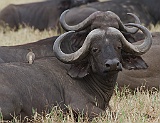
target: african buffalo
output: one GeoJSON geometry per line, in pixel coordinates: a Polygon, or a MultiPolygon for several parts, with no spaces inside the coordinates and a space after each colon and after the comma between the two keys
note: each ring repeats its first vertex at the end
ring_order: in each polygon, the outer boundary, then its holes
{"type": "Polygon", "coordinates": [[[98,1],[96,0],[53,0],[52,1],[34,2],[36,3],[21,4],[19,5],[11,4],[4,8],[0,13],[0,25],[5,26],[6,26],[6,24],[11,28],[15,29],[16,30],[18,29],[20,25],[33,27],[36,29],[42,30],[47,29],[55,29],[58,24],[58,20],[61,13],[65,10],[69,8],[90,2],[98,1]]]}
{"type": "MultiPolygon", "coordinates": [[[[109,27],[105,29],[96,28],[91,31],[86,37],[84,41],[80,42],[76,42],[71,38],[77,32],[71,31],[67,32],[57,38],[53,46],[55,57],[47,58],[49,57],[35,60],[34,64],[30,64],[18,62],[12,63],[4,63],[0,65],[0,107],[4,120],[10,120],[14,115],[23,117],[32,115],[32,110],[35,109],[39,113],[41,113],[50,110],[53,106],[58,105],[64,112],[67,111],[67,106],[70,106],[75,114],[83,113],[83,114],[88,116],[90,119],[96,116],[102,112],[107,108],[114,89],[118,72],[122,70],[122,66],[127,68],[133,63],[126,62],[123,58],[123,53],[128,53],[134,55],[141,55],[148,51],[151,45],[152,41],[151,35],[149,31],[144,27],[138,24],[130,24],[127,26],[134,26],[140,29],[144,33],[145,37],[144,42],[140,45],[134,45],[130,43],[126,40],[121,32],[117,29],[113,27],[109,27]]],[[[135,63],[133,69],[145,68],[147,67],[141,63],[135,63]]]]}
{"type": "MultiPolygon", "coordinates": [[[[151,47],[149,51],[145,54],[141,56],[148,65],[149,66],[148,69],[142,70],[125,70],[124,68],[123,72],[120,72],[117,79],[118,85],[120,88],[125,86],[132,90],[134,90],[138,88],[146,90],[147,89],[151,90],[154,89],[158,89],[159,91],[160,84],[159,79],[160,81],[160,74],[159,76],[160,70],[160,64],[159,66],[160,57],[157,55],[160,54],[160,33],[158,32],[153,32],[152,34],[153,38],[153,42],[151,47]]],[[[133,62],[135,62],[134,60],[138,61],[137,60],[136,58],[132,58],[133,62]]]]}
{"type": "Polygon", "coordinates": [[[109,1],[89,3],[85,5],[82,6],[84,7],[76,7],[72,9],[70,9],[70,11],[66,17],[66,22],[71,25],[77,24],[78,23],[86,18],[92,13],[94,12],[93,9],[97,10],[98,11],[111,11],[117,14],[121,19],[124,23],[132,22],[133,20],[132,18],[128,18],[126,15],[126,13],[133,13],[139,17],[141,21],[145,26],[149,26],[151,23],[155,25],[156,24],[159,22],[160,18],[160,12],[159,8],[160,2],[159,0],[122,0],[109,0],[109,1]],[[75,18],[71,18],[71,16],[75,16],[77,17],[75,18]],[[83,12],[83,9],[85,9],[87,10],[83,12]],[[78,15],[80,15],[81,16],[76,16],[78,15]]]}

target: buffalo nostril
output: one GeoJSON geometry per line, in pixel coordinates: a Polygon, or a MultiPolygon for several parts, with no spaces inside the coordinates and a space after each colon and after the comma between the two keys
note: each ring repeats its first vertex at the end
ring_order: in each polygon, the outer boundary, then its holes
{"type": "Polygon", "coordinates": [[[118,62],[117,65],[118,66],[121,64],[118,62]]]}
{"type": "Polygon", "coordinates": [[[105,64],[108,69],[110,66],[110,64],[105,64]]]}

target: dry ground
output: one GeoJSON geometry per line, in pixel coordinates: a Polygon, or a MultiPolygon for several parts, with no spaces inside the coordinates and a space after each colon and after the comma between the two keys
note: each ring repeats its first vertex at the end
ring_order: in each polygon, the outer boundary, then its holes
{"type": "MultiPolygon", "coordinates": [[[[129,90],[125,89],[121,92],[119,92],[115,87],[115,93],[112,97],[110,103],[112,110],[114,113],[114,119],[111,113],[106,111],[103,116],[101,116],[97,118],[92,121],[94,123],[146,123],[160,123],[160,93],[158,92],[154,92],[150,95],[148,91],[146,92],[139,92],[131,94],[129,90]]],[[[53,36],[58,34],[52,30],[51,31],[47,31],[39,32],[38,30],[34,30],[30,28],[26,28],[24,29],[20,29],[19,31],[15,32],[11,31],[7,31],[5,34],[0,31],[0,44],[1,46],[6,45],[10,45],[23,44],[29,42],[37,41],[37,40],[53,36]]],[[[63,116],[62,112],[54,107],[52,112],[48,114],[44,117],[42,117],[35,113],[34,118],[34,123],[40,122],[45,123],[62,123],[62,122],[66,123],[70,123],[74,122],[73,117],[69,115],[63,116]]],[[[10,3],[21,3],[30,2],[33,0],[0,0],[0,9],[10,3]]],[[[159,31],[160,29],[159,25],[155,26],[157,27],[153,27],[152,26],[151,31],[159,31]]],[[[83,122],[87,123],[87,121],[82,121],[81,117],[80,119],[79,117],[79,122],[83,122]]],[[[18,120],[14,119],[13,123],[18,122],[20,122],[18,120]]],[[[1,119],[0,122],[4,122],[1,119]]]]}

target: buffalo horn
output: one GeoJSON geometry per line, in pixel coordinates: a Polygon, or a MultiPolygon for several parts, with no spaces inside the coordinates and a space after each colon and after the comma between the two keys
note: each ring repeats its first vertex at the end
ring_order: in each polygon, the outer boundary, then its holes
{"type": "MultiPolygon", "coordinates": [[[[71,26],[66,23],[65,18],[66,14],[70,11],[68,10],[65,11],[61,14],[60,19],[61,26],[62,26],[64,30],[68,31],[72,30],[76,31],[80,31],[84,29],[88,26],[90,25],[97,15],[98,14],[102,12],[100,11],[98,11],[93,13],[87,18],[80,23],[76,25],[71,26]]],[[[135,33],[139,30],[138,29],[133,27],[134,28],[130,28],[124,25],[121,21],[119,17],[114,13],[110,11],[107,11],[104,13],[108,14],[112,14],[116,19],[117,17],[117,20],[119,23],[120,30],[128,33],[135,33]]],[[[126,13],[129,15],[133,16],[135,19],[135,23],[140,24],[140,22],[139,18],[135,15],[131,13],[126,13]]]]}
{"type": "Polygon", "coordinates": [[[123,45],[125,50],[126,51],[135,55],[141,55],[147,52],[150,48],[152,44],[152,36],[149,30],[145,27],[139,24],[130,23],[126,25],[129,26],[133,26],[138,28],[144,33],[145,37],[145,38],[142,44],[138,45],[134,45],[128,42],[124,37],[120,31],[119,32],[122,42],[123,45]]]}
{"type": "Polygon", "coordinates": [[[105,31],[103,30],[97,29],[95,29],[91,31],[87,36],[81,48],[75,52],[73,53],[67,54],[62,51],[60,47],[61,46],[61,42],[64,41],[65,41],[65,37],[67,37],[67,35],[74,33],[74,31],[70,31],[63,34],[58,37],[55,42],[53,46],[53,50],[57,58],[61,61],[65,63],[72,63],[84,58],[86,56],[90,46],[92,40],[90,40],[96,36],[99,36],[104,35],[105,31]]]}
{"type": "Polygon", "coordinates": [[[64,30],[69,31],[73,30],[71,31],[75,30],[73,31],[78,31],[82,30],[91,24],[93,20],[97,15],[97,14],[101,12],[99,11],[93,13],[87,18],[80,23],[76,25],[70,26],[66,23],[65,18],[66,14],[70,11],[69,10],[65,10],[61,15],[59,21],[60,19],[61,26],[62,26],[64,30]]]}
{"type": "MultiPolygon", "coordinates": [[[[126,27],[127,24],[124,24],[125,26],[124,25],[123,27],[125,31],[125,32],[132,33],[132,34],[137,32],[138,30],[138,28],[133,28],[135,27],[130,28],[126,27]]],[[[139,19],[135,14],[131,13],[126,13],[129,15],[135,18],[135,24],[141,24],[140,20],[139,19]]],[[[123,26],[123,22],[122,24],[123,26]]],[[[120,22],[121,22],[121,21],[120,20],[120,22]]],[[[123,29],[122,28],[122,30],[123,30],[123,29]]]]}

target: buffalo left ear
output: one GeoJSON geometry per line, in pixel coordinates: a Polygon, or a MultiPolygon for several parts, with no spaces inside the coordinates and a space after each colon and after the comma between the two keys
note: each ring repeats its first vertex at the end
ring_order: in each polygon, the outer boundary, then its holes
{"type": "Polygon", "coordinates": [[[69,69],[68,74],[73,78],[82,78],[88,75],[89,73],[89,69],[90,67],[88,63],[84,62],[85,63],[81,62],[83,63],[72,64],[70,70],[69,69]]]}
{"type": "Polygon", "coordinates": [[[143,69],[147,69],[148,67],[147,63],[139,56],[137,56],[126,53],[123,52],[122,55],[122,65],[125,69],[132,70],[132,69],[135,70],[143,69]]]}

